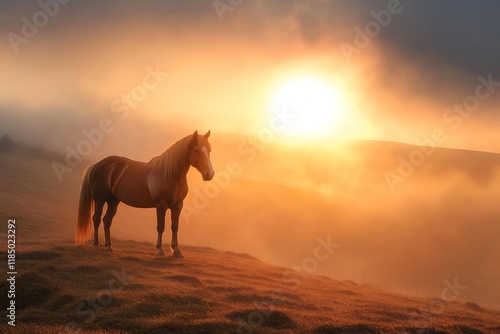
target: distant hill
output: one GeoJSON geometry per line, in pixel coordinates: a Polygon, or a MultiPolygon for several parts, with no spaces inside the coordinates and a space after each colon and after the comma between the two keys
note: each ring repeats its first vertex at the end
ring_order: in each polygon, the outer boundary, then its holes
{"type": "Polygon", "coordinates": [[[52,151],[47,150],[41,147],[36,147],[23,143],[19,141],[15,141],[8,135],[3,135],[0,140],[0,153],[12,153],[26,155],[36,157],[42,159],[54,161],[64,161],[64,155],[60,153],[52,151]]]}

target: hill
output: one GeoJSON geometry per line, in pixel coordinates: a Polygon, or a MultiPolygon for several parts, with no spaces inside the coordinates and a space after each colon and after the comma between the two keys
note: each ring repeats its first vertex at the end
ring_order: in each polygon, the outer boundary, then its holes
{"type": "MultiPolygon", "coordinates": [[[[444,302],[434,299],[411,298],[388,294],[378,290],[346,281],[342,282],[280,267],[267,265],[248,255],[197,247],[184,247],[185,258],[157,257],[152,244],[116,240],[114,253],[93,249],[90,245],[76,246],[63,243],[56,246],[34,245],[18,255],[20,271],[16,284],[17,322],[16,333],[73,333],[69,329],[92,333],[345,333],[500,333],[500,312],[482,308],[472,303],[444,302]]],[[[0,286],[2,297],[6,292],[7,286],[4,280],[0,286]]],[[[0,330],[11,333],[3,323],[0,330]]]]}
{"type": "Polygon", "coordinates": [[[35,157],[41,159],[56,161],[64,161],[64,155],[60,153],[52,151],[47,150],[41,147],[35,147],[24,143],[19,141],[15,141],[8,135],[3,135],[0,139],[0,153],[4,154],[7,153],[16,154],[20,154],[35,157]]]}

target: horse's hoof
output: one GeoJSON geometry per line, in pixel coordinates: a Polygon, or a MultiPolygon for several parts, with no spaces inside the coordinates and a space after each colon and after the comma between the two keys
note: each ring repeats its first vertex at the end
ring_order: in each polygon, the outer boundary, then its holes
{"type": "Polygon", "coordinates": [[[93,247],[94,249],[98,249],[99,245],[98,244],[94,244],[93,247]]]}
{"type": "Polygon", "coordinates": [[[112,246],[107,246],[106,245],[105,250],[109,252],[113,252],[112,248],[110,247],[112,246]]]}
{"type": "Polygon", "coordinates": [[[178,248],[176,248],[172,250],[173,256],[177,258],[182,258],[184,257],[180,249],[178,248]]]}
{"type": "Polygon", "coordinates": [[[158,249],[157,254],[159,256],[163,257],[165,255],[163,249],[159,248],[161,249],[158,249]]]}

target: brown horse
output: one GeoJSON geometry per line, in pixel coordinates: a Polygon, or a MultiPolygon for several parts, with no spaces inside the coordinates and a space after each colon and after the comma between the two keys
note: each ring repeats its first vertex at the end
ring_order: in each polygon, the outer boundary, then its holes
{"type": "Polygon", "coordinates": [[[184,200],[188,192],[188,188],[186,176],[190,167],[194,167],[203,175],[203,180],[208,181],[213,178],[214,173],[210,157],[211,148],[208,139],[210,135],[210,130],[202,137],[197,131],[193,134],[180,139],[162,154],[153,158],[147,163],[140,162],[117,156],[110,156],[88,167],[84,173],[81,189],[75,237],[76,243],[85,243],[91,235],[91,212],[94,205],[94,213],[92,218],[94,227],[94,246],[98,246],[98,231],[104,204],[107,203],[107,211],[103,218],[106,249],[111,250],[110,231],[112,220],[117,211],[118,204],[122,202],[130,206],[141,208],[156,208],[158,237],[156,247],[160,255],[164,254],[162,247],[162,235],[164,231],[166,210],[171,209],[171,221],[172,239],[170,244],[171,250],[175,256],[182,256],[177,240],[178,223],[184,200]]]}

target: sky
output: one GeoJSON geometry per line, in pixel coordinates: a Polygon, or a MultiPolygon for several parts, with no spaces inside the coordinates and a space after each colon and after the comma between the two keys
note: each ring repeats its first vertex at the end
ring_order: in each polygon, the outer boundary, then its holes
{"type": "Polygon", "coordinates": [[[0,134],[9,134],[15,139],[61,152],[85,138],[82,132],[97,129],[103,118],[111,120],[113,129],[94,150],[97,156],[117,152],[144,159],[167,146],[174,140],[195,130],[254,135],[267,126],[280,104],[303,106],[299,123],[308,124],[284,133],[284,137],[357,138],[416,143],[431,138],[435,128],[445,129],[447,139],[439,146],[496,152],[500,152],[496,131],[499,124],[500,52],[500,24],[496,18],[499,4],[492,0],[473,3],[466,1],[334,1],[322,0],[300,1],[106,1],[46,1],[37,2],[25,1],[3,1],[0,5],[0,134]],[[315,84],[307,86],[303,80],[320,82],[335,98],[328,111],[312,112],[324,96],[319,96],[315,84]],[[485,100],[474,100],[475,89],[481,84],[480,77],[495,84],[485,100]],[[448,111],[457,104],[463,104],[469,96],[470,112],[448,111]],[[284,89],[282,100],[277,98],[284,89]],[[288,91],[283,87],[296,86],[288,91]]]}

